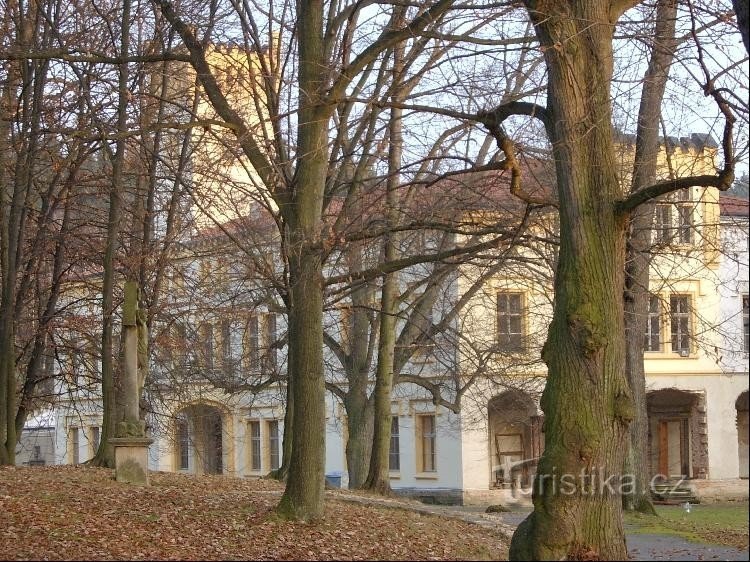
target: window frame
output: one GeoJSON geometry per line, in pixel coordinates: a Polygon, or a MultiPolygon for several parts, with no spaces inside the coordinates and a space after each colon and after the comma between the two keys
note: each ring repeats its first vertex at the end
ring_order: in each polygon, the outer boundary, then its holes
{"type": "Polygon", "coordinates": [[[73,426],[68,428],[69,450],[71,458],[71,464],[76,465],[80,463],[80,428],[76,426],[73,426]]]}
{"type": "Polygon", "coordinates": [[[248,439],[249,445],[248,449],[249,459],[249,469],[251,472],[258,473],[262,472],[263,466],[263,450],[262,429],[261,420],[253,419],[248,421],[248,439]],[[257,436],[255,433],[254,428],[257,429],[257,436]]]}
{"type": "Polygon", "coordinates": [[[176,444],[177,448],[176,455],[176,467],[177,471],[190,471],[190,428],[188,419],[184,417],[178,417],[176,431],[176,444]]]}
{"type": "Polygon", "coordinates": [[[389,451],[389,472],[397,473],[400,472],[400,427],[398,415],[391,415],[391,429],[389,451]]]}
{"type": "Polygon", "coordinates": [[[506,353],[521,353],[525,352],[526,327],[526,302],[525,293],[521,291],[503,290],[496,292],[496,308],[495,312],[496,326],[496,331],[495,338],[498,351],[506,353]],[[518,311],[514,312],[512,309],[511,297],[518,298],[518,311]],[[518,319],[518,332],[513,331],[512,323],[514,319],[518,319]],[[505,298],[505,310],[501,310],[502,302],[505,298]],[[507,328],[507,333],[503,331],[503,328],[507,328]],[[503,337],[508,341],[502,341],[503,337]],[[517,342],[512,341],[517,338],[517,342]]]}
{"type": "Polygon", "coordinates": [[[694,324],[692,316],[693,312],[692,295],[687,293],[671,293],[669,299],[670,349],[671,353],[680,355],[682,357],[689,357],[692,353],[692,345],[691,341],[694,328],[694,324]],[[685,310],[675,311],[675,302],[684,299],[685,305],[685,310]],[[687,344],[686,348],[681,347],[682,339],[686,339],[687,344]],[[686,322],[685,333],[683,333],[682,324],[686,322]],[[683,355],[683,350],[687,353],[683,355]]]}
{"type": "Polygon", "coordinates": [[[437,415],[434,413],[423,413],[416,416],[418,434],[417,469],[417,473],[423,475],[435,476],[438,471],[437,444],[437,415]],[[431,431],[426,431],[425,425],[428,419],[431,420],[431,431]],[[429,447],[425,446],[429,444],[429,447]]]}
{"type": "Polygon", "coordinates": [[[282,460],[281,456],[281,435],[279,429],[279,420],[275,419],[266,420],[268,455],[268,466],[270,471],[280,468],[282,460]]]}
{"type": "Polygon", "coordinates": [[[644,334],[644,352],[649,353],[659,353],[663,351],[663,343],[662,339],[664,318],[663,314],[661,297],[657,294],[649,294],[649,298],[646,316],[646,330],[644,334]],[[656,347],[653,347],[655,337],[656,347]],[[657,328],[656,332],[652,329],[655,327],[657,328]]]}

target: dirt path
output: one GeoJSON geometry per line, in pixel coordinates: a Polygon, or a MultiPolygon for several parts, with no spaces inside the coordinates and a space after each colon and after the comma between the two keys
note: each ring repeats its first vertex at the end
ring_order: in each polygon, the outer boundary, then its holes
{"type": "MultiPolygon", "coordinates": [[[[689,541],[679,537],[657,534],[645,534],[629,532],[626,525],[626,534],[629,552],[632,560],[704,560],[749,561],[750,555],[748,551],[724,546],[689,541]]],[[[379,505],[457,519],[498,530],[510,538],[517,525],[528,515],[529,510],[494,514],[485,514],[481,508],[468,506],[450,506],[426,505],[416,501],[400,498],[391,498],[385,499],[368,496],[359,496],[349,492],[333,492],[330,497],[358,503],[379,505]]]]}

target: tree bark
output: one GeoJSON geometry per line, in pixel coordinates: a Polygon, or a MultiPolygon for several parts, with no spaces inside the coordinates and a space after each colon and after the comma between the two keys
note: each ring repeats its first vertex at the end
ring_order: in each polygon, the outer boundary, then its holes
{"type": "Polygon", "coordinates": [[[622,193],[616,172],[611,115],[610,85],[613,63],[612,41],[617,9],[609,3],[591,0],[574,2],[530,1],[526,3],[545,57],[548,74],[548,107],[553,121],[549,131],[556,167],[560,217],[560,255],[556,273],[553,317],[542,354],[548,368],[548,380],[540,402],[545,415],[546,448],[540,460],[533,490],[534,512],[515,530],[509,556],[514,560],[550,560],[591,558],[623,560],[627,558],[619,485],[629,424],[633,416],[633,405],[625,374],[625,352],[623,306],[626,219],[615,210],[622,193]]]}
{"type": "Polygon", "coordinates": [[[346,444],[346,455],[350,489],[362,488],[365,484],[367,479],[373,442],[373,406],[365,391],[347,394],[346,403],[348,436],[346,444]]]}
{"type": "MultiPolygon", "coordinates": [[[[389,460],[391,433],[391,399],[394,376],[396,333],[396,322],[398,310],[398,274],[393,272],[384,274],[381,296],[380,324],[374,398],[374,430],[369,472],[365,488],[384,494],[390,493],[389,460]]],[[[403,143],[402,134],[402,110],[395,106],[390,109],[389,131],[388,176],[386,188],[386,208],[388,227],[394,228],[398,220],[398,198],[397,189],[399,185],[403,143]]],[[[398,86],[402,71],[404,50],[403,43],[399,43],[393,50],[393,75],[394,92],[391,100],[397,104],[401,101],[401,90],[398,86]]],[[[384,263],[395,262],[398,252],[396,231],[386,233],[384,244],[384,263]]],[[[403,9],[394,16],[394,27],[400,26],[403,20],[403,9]]]]}
{"type": "Polygon", "coordinates": [[[292,204],[284,210],[288,237],[290,296],[291,310],[289,332],[290,378],[293,382],[293,445],[287,486],[276,511],[283,517],[306,521],[320,519],[324,513],[325,425],[325,394],[323,360],[323,282],[322,257],[319,247],[323,199],[328,163],[327,129],[328,115],[323,100],[326,68],[323,39],[323,18],[324,8],[322,0],[298,1],[299,97],[300,101],[297,134],[298,159],[292,191],[292,204]]]}
{"type": "MultiPolygon", "coordinates": [[[[635,415],[630,428],[628,453],[624,472],[632,478],[632,487],[627,488],[623,498],[623,506],[626,510],[655,514],[650,495],[650,477],[648,451],[648,420],[645,385],[644,352],[644,336],[648,316],[649,296],[650,251],[654,204],[646,204],[636,209],[631,215],[627,248],[624,302],[626,345],[626,371],[635,407],[635,415]]],[[[655,182],[659,144],[659,127],[663,97],[676,46],[675,31],[677,0],[660,0],[657,6],[656,22],[650,62],[644,80],[639,111],[631,194],[655,182]]]]}
{"type": "Polygon", "coordinates": [[[746,0],[733,0],[733,5],[736,15],[738,26],[747,52],[750,54],[750,3],[746,0]]]}

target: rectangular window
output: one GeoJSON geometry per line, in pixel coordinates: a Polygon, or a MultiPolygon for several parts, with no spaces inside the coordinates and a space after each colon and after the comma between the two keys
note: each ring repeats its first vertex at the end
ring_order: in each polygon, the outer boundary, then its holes
{"type": "Polygon", "coordinates": [[[389,456],[389,471],[400,471],[400,452],[399,429],[399,417],[394,415],[391,420],[391,432],[389,456]]]}
{"type": "Polygon", "coordinates": [[[269,454],[269,462],[271,471],[279,468],[280,464],[280,452],[279,425],[277,420],[272,420],[267,422],[268,432],[269,454]]]}
{"type": "Polygon", "coordinates": [[[180,419],[177,424],[179,460],[179,470],[189,470],[189,454],[190,440],[188,422],[184,419],[180,419]]]}
{"type": "Polygon", "coordinates": [[[501,351],[515,352],[523,350],[523,295],[519,293],[499,292],[497,298],[497,330],[498,344],[501,351]]]}
{"type": "Polygon", "coordinates": [[[213,325],[209,323],[203,323],[199,329],[199,336],[200,340],[199,345],[201,352],[202,366],[207,370],[213,370],[214,364],[214,345],[213,338],[214,340],[213,325]]]}
{"type": "Polygon", "coordinates": [[[186,326],[181,323],[175,324],[174,332],[173,351],[172,356],[174,359],[173,367],[176,369],[185,369],[188,364],[188,348],[187,333],[186,326]]]}
{"type": "Polygon", "coordinates": [[[250,421],[249,424],[250,446],[251,460],[251,470],[256,471],[261,471],[262,450],[261,441],[260,421],[250,421]]]}
{"type": "Polygon", "coordinates": [[[670,300],[671,345],[673,352],[679,353],[682,357],[690,354],[690,319],[690,305],[689,296],[685,295],[671,295],[670,300]]]}
{"type": "Polygon", "coordinates": [[[743,295],[742,300],[743,335],[744,337],[743,347],[744,351],[750,351],[750,295],[743,295]]]}
{"type": "Polygon", "coordinates": [[[33,448],[33,454],[32,459],[36,461],[41,460],[41,447],[38,445],[34,445],[33,448]]]}
{"type": "Polygon", "coordinates": [[[240,368],[240,364],[243,353],[243,347],[242,343],[244,330],[241,322],[231,321],[223,322],[222,329],[222,360],[225,372],[230,375],[236,374],[240,368]]]}
{"type": "Polygon", "coordinates": [[[263,315],[263,337],[264,359],[264,366],[266,370],[271,371],[275,370],[277,366],[277,358],[276,349],[273,345],[276,340],[276,315],[271,313],[263,315]]]}
{"type": "Polygon", "coordinates": [[[672,204],[658,204],[655,209],[654,232],[654,242],[659,243],[667,243],[671,241],[672,235],[672,204]]]}
{"type": "Polygon", "coordinates": [[[692,204],[682,204],[677,206],[677,215],[678,220],[677,229],[677,237],[680,244],[688,244],[692,243],[693,227],[693,208],[692,204]]]}
{"type": "Polygon", "coordinates": [[[419,417],[421,440],[421,472],[436,472],[436,420],[434,415],[425,415],[419,417]]]}
{"type": "Polygon", "coordinates": [[[254,315],[247,319],[245,335],[246,343],[246,353],[243,355],[246,362],[246,369],[251,372],[258,372],[260,369],[260,357],[261,355],[259,337],[259,324],[258,317],[254,315]]]}
{"type": "Polygon", "coordinates": [[[646,352],[656,352],[661,351],[661,302],[659,297],[655,295],[649,296],[649,305],[645,337],[644,348],[646,352]]]}
{"type": "Polygon", "coordinates": [[[79,464],[80,460],[79,455],[79,428],[70,428],[69,433],[70,455],[72,460],[72,464],[79,464]]]}

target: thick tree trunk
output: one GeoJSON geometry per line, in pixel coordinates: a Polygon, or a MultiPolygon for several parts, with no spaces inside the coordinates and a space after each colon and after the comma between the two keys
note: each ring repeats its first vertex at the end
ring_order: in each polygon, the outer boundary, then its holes
{"type": "MultiPolygon", "coordinates": [[[[650,496],[650,477],[648,453],[648,421],[645,386],[644,351],[644,336],[648,314],[651,235],[654,205],[648,204],[636,209],[631,215],[626,261],[626,286],[624,296],[626,346],[626,371],[635,407],[635,414],[630,429],[628,454],[624,472],[632,478],[633,486],[627,489],[623,497],[623,507],[627,510],[656,514],[650,496]]],[[[644,80],[639,111],[636,146],[631,192],[635,192],[655,182],[659,145],[659,126],[663,97],[675,48],[675,29],[677,10],[677,0],[660,0],[657,6],[656,23],[650,61],[644,80]]]]}
{"type": "Polygon", "coordinates": [[[350,489],[362,488],[367,480],[373,439],[373,407],[365,392],[358,392],[354,394],[349,394],[346,400],[347,422],[348,436],[346,446],[346,455],[350,489]]]}
{"type": "Polygon", "coordinates": [[[733,0],[733,5],[736,15],[738,26],[747,52],[750,54],[750,5],[748,0],[733,0]]]}
{"type": "Polygon", "coordinates": [[[290,296],[291,310],[289,331],[290,379],[293,385],[294,422],[291,429],[293,442],[287,485],[277,510],[282,517],[306,521],[320,519],[324,513],[325,426],[325,392],[323,362],[323,275],[320,251],[323,198],[328,162],[327,126],[329,118],[322,100],[325,87],[325,60],[323,40],[323,0],[298,1],[299,97],[297,160],[290,208],[281,210],[285,215],[288,239],[290,296]]]}
{"type": "Polygon", "coordinates": [[[324,508],[325,414],[322,349],[323,345],[322,326],[322,270],[320,256],[309,249],[309,243],[296,237],[294,247],[300,248],[301,256],[290,256],[290,296],[294,313],[290,315],[289,338],[290,369],[289,376],[293,385],[293,423],[291,428],[285,428],[285,432],[291,430],[293,443],[286,488],[277,509],[280,515],[286,518],[307,521],[322,518],[324,508]]]}
{"type": "Polygon", "coordinates": [[[613,61],[612,49],[614,8],[597,0],[570,2],[527,2],[545,57],[549,76],[548,106],[551,116],[550,139],[555,157],[560,208],[560,255],[556,274],[553,318],[543,352],[549,378],[540,403],[545,414],[546,449],[539,463],[533,494],[534,511],[515,531],[509,556],[515,560],[553,560],[588,557],[623,560],[627,558],[622,519],[620,481],[629,424],[633,417],[633,405],[625,375],[625,349],[622,301],[624,282],[626,220],[616,212],[615,203],[622,195],[616,172],[611,116],[610,85],[613,61]]]}

